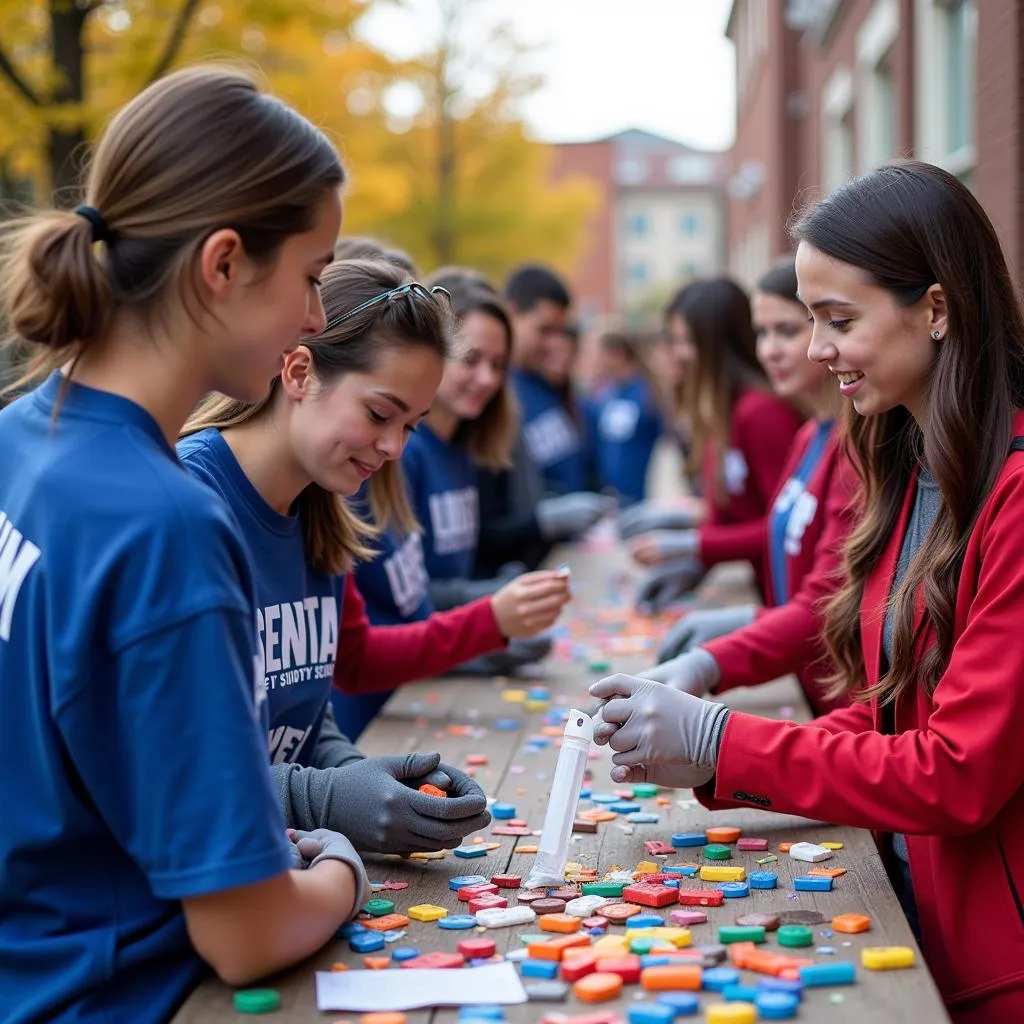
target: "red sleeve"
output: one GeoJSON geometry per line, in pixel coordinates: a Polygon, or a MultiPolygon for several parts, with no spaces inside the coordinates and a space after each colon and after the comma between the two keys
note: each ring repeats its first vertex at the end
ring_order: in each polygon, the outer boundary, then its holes
{"type": "Polygon", "coordinates": [[[432,614],[427,620],[391,626],[371,626],[366,614],[364,601],[356,585],[353,573],[346,576],[339,635],[339,657],[335,664],[333,685],[346,694],[362,694],[386,691],[413,680],[440,675],[462,663],[505,646],[488,596],[458,608],[432,614]]]}
{"type": "Polygon", "coordinates": [[[751,625],[704,645],[720,665],[722,681],[719,691],[763,683],[814,664],[825,654],[821,637],[824,605],[839,583],[842,547],[856,520],[854,500],[858,484],[854,468],[839,449],[835,456],[836,462],[830,476],[823,512],[823,526],[813,553],[812,567],[798,590],[786,604],[760,612],[751,625]]]}
{"type": "Polygon", "coordinates": [[[759,563],[763,556],[765,537],[765,516],[778,487],[795,437],[801,426],[801,417],[792,406],[767,393],[751,391],[740,397],[734,410],[734,422],[731,444],[743,454],[748,470],[745,503],[754,513],[745,521],[728,524],[711,521],[700,528],[700,561],[707,567],[726,561],[743,560],[759,563]]]}
{"type": "MultiPolygon", "coordinates": [[[[906,717],[917,711],[916,727],[888,736],[872,730],[834,732],[820,724],[798,725],[732,712],[727,723],[718,760],[715,796],[733,797],[739,792],[755,798],[744,802],[850,826],[884,831],[941,836],[969,834],[987,826],[1024,783],[1024,745],[1019,741],[1024,722],[1024,688],[1019,684],[1024,646],[1020,610],[1024,605],[1024,568],[1019,539],[1024,528],[1024,473],[1016,472],[996,490],[969,543],[956,612],[956,637],[950,662],[931,699],[922,693],[912,693],[899,711],[906,717]]],[[[825,722],[863,717],[853,705],[825,718],[825,722]]]]}

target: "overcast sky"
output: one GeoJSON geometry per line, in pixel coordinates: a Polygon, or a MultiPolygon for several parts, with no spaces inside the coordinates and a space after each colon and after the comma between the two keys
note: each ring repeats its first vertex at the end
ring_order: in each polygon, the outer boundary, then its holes
{"type": "MultiPolygon", "coordinates": [[[[731,0],[474,0],[474,18],[508,20],[522,40],[540,47],[530,69],[542,73],[546,85],[524,103],[523,113],[535,136],[546,141],[577,141],[606,135],[632,126],[645,129],[700,147],[722,149],[731,145],[734,131],[734,50],[723,34],[731,0]]],[[[436,0],[405,0],[401,7],[378,4],[362,22],[361,32],[377,45],[399,57],[413,56],[431,36],[436,22],[436,0]]]]}

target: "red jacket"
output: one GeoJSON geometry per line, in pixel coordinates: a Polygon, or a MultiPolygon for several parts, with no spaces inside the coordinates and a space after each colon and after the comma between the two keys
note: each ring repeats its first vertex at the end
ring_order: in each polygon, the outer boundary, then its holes
{"type": "MultiPolygon", "coordinates": [[[[806,494],[815,499],[815,511],[802,536],[799,552],[785,556],[789,602],[775,607],[771,573],[765,574],[767,608],[759,610],[753,624],[702,646],[713,655],[721,668],[722,682],[718,693],[735,687],[756,685],[795,671],[816,715],[848,704],[851,698],[826,699],[818,682],[830,670],[821,637],[823,605],[837,585],[842,546],[856,520],[854,500],[860,483],[834,429],[820,460],[806,486],[806,494]]],[[[798,467],[820,424],[809,420],[795,438],[775,497],[798,467]]],[[[764,564],[770,564],[769,531],[764,528],[764,564]]]]}
{"type": "Polygon", "coordinates": [[[699,557],[705,567],[732,560],[750,560],[764,592],[764,568],[762,560],[765,517],[778,486],[790,447],[803,419],[794,407],[766,390],[749,389],[740,393],[732,410],[729,444],[724,461],[724,487],[719,478],[721,462],[711,442],[704,449],[701,470],[702,491],[708,503],[708,518],[699,530],[700,542],[699,557]],[[721,489],[725,502],[720,505],[716,499],[721,489]]]}
{"type": "MultiPolygon", "coordinates": [[[[1024,701],[1024,456],[1010,454],[968,540],[954,611],[954,646],[951,660],[933,695],[921,688],[897,703],[894,735],[882,735],[878,702],[853,704],[804,726],[731,711],[720,748],[713,802],[701,794],[709,806],[753,805],[874,830],[882,851],[889,849],[884,833],[906,833],[913,888],[919,913],[925,954],[938,986],[958,1019],[1024,1021],[1024,701]],[[985,1016],[985,999],[998,999],[1002,1016],[985,1016]]],[[[861,631],[868,684],[879,680],[884,612],[914,496],[909,488],[901,520],[878,567],[865,584],[861,631]]],[[[1017,414],[1014,433],[1024,434],[1024,414],[1017,414]]]]}
{"type": "Polygon", "coordinates": [[[338,647],[339,655],[334,668],[333,685],[342,692],[354,695],[388,691],[404,683],[441,674],[466,661],[505,646],[506,642],[500,632],[489,596],[451,610],[435,613],[425,620],[405,624],[372,626],[366,614],[364,601],[356,585],[354,574],[347,573],[345,579],[338,647]]]}

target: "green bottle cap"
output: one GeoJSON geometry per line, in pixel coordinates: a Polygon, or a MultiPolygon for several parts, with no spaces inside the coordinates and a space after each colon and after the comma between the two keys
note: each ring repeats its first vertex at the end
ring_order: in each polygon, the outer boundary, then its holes
{"type": "Polygon", "coordinates": [[[706,859],[713,860],[728,860],[732,858],[732,851],[729,846],[722,844],[709,844],[703,847],[703,854],[706,859]]]}
{"type": "Polygon", "coordinates": [[[611,671],[611,665],[609,661],[601,659],[596,659],[589,662],[589,671],[593,673],[607,673],[611,671]]]}
{"type": "Polygon", "coordinates": [[[281,1001],[279,993],[273,989],[250,989],[235,992],[234,997],[235,1010],[240,1013],[255,1014],[270,1012],[280,1009],[281,1001]]]}
{"type": "Polygon", "coordinates": [[[656,784],[650,783],[640,783],[632,785],[632,791],[634,798],[652,798],[658,795],[659,788],[656,784]]]}
{"type": "Polygon", "coordinates": [[[780,945],[791,947],[803,947],[812,945],[814,940],[813,931],[809,928],[798,925],[785,925],[780,927],[777,933],[777,938],[780,945]]]}
{"type": "Polygon", "coordinates": [[[381,898],[375,898],[369,900],[364,907],[365,911],[375,917],[378,917],[393,913],[396,905],[393,901],[381,898]]]}

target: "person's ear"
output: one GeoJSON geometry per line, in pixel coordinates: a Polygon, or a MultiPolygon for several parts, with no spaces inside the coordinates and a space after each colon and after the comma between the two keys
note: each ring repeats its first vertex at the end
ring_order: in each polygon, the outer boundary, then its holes
{"type": "Polygon", "coordinates": [[[928,304],[928,324],[930,336],[934,342],[940,342],[945,339],[948,329],[948,308],[944,291],[940,284],[931,285],[923,298],[928,304]]]}
{"type": "Polygon", "coordinates": [[[212,233],[203,243],[199,252],[198,267],[199,280],[205,292],[214,299],[220,301],[227,301],[240,280],[246,255],[240,236],[236,230],[229,228],[223,228],[212,233]]]}
{"type": "Polygon", "coordinates": [[[302,344],[284,355],[284,364],[281,374],[282,387],[286,396],[295,401],[300,401],[309,394],[313,374],[312,357],[309,349],[302,344]]]}

